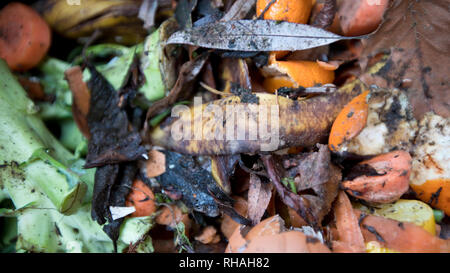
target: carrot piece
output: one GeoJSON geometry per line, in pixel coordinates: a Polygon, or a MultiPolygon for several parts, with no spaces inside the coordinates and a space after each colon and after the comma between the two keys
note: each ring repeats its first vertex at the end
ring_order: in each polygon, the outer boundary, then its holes
{"type": "Polygon", "coordinates": [[[140,180],[135,180],[132,186],[132,190],[127,197],[126,206],[134,206],[136,210],[133,214],[129,216],[134,217],[150,216],[156,211],[155,198],[153,191],[143,182],[140,180]]]}
{"type": "Polygon", "coordinates": [[[367,175],[359,176],[352,180],[347,180],[342,182],[342,186],[347,192],[349,194],[359,199],[371,202],[382,203],[390,203],[399,199],[409,188],[409,178],[411,170],[411,157],[409,153],[405,151],[395,151],[379,155],[369,160],[363,161],[358,164],[362,166],[368,165],[377,171],[377,173],[382,175],[365,176],[367,175]]]}
{"type": "Polygon", "coordinates": [[[345,192],[340,191],[337,198],[334,210],[337,231],[339,236],[339,240],[333,244],[333,248],[335,252],[365,252],[365,248],[364,239],[359,226],[358,222],[358,218],[356,217],[349,199],[345,192]]]}
{"type": "Polygon", "coordinates": [[[412,189],[416,192],[418,198],[425,202],[429,203],[433,207],[443,210],[447,216],[450,216],[450,178],[442,178],[440,179],[434,179],[428,180],[422,184],[417,184],[411,183],[410,185],[412,189]]]}
{"type": "Polygon", "coordinates": [[[340,147],[347,141],[358,135],[366,125],[368,114],[368,104],[366,99],[370,91],[366,91],[356,97],[346,105],[338,115],[333,124],[331,130],[329,138],[329,149],[336,152],[339,151],[340,147]]]}
{"type": "MultiPolygon", "coordinates": [[[[402,222],[378,216],[370,215],[365,215],[361,223],[362,229],[361,227],[362,233],[366,242],[377,241],[383,247],[401,252],[416,253],[442,252],[446,253],[450,252],[450,240],[444,240],[431,234],[423,228],[412,223],[402,222]]],[[[355,209],[355,213],[357,217],[361,217],[362,211],[355,209]]]]}
{"type": "Polygon", "coordinates": [[[34,67],[41,61],[46,54],[50,46],[51,40],[51,32],[49,27],[42,17],[34,10],[30,7],[21,3],[14,2],[5,6],[0,12],[0,58],[5,59],[11,69],[17,71],[24,71],[34,67]]]}

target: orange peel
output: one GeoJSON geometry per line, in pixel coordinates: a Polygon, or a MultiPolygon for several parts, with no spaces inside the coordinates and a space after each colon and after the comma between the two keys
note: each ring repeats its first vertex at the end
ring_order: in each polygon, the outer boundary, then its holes
{"type": "Polygon", "coordinates": [[[263,83],[264,88],[269,92],[273,93],[278,89],[282,87],[296,88],[301,87],[311,87],[331,83],[334,81],[334,71],[325,69],[321,65],[316,62],[310,61],[278,61],[273,58],[271,58],[267,67],[263,69],[263,74],[265,74],[266,78],[263,83]]]}
{"type": "MultiPolygon", "coordinates": [[[[277,0],[270,6],[264,14],[263,19],[268,20],[286,21],[292,23],[305,24],[308,22],[312,9],[314,1],[310,0],[297,0],[293,1],[289,0],[277,0]]],[[[262,14],[267,5],[272,1],[270,0],[258,0],[256,4],[256,12],[258,17],[262,14]]],[[[277,59],[281,59],[289,53],[289,51],[277,51],[273,52],[276,56],[277,59]]]]}
{"type": "MultiPolygon", "coordinates": [[[[273,20],[286,21],[294,23],[299,23],[304,24],[308,22],[311,12],[313,4],[313,0],[276,0],[268,9],[264,14],[263,19],[268,20],[273,20]]],[[[257,16],[260,16],[266,7],[272,0],[258,0],[256,4],[256,10],[257,16]]]]}

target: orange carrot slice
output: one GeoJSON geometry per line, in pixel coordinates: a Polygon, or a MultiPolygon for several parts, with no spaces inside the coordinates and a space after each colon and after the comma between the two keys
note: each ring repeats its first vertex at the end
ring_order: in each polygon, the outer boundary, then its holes
{"type": "Polygon", "coordinates": [[[358,165],[368,165],[374,169],[380,175],[362,175],[352,180],[347,180],[342,182],[342,186],[346,191],[349,194],[359,199],[371,202],[382,203],[390,203],[398,200],[409,188],[409,178],[411,170],[411,157],[409,153],[405,151],[395,151],[377,156],[369,160],[363,161],[358,165]]]}
{"type": "MultiPolygon", "coordinates": [[[[365,241],[368,242],[376,241],[383,247],[401,252],[416,253],[442,252],[446,253],[450,252],[450,240],[443,240],[436,236],[434,236],[424,229],[412,223],[402,222],[397,221],[378,216],[370,215],[365,215],[361,223],[361,228],[365,241]]],[[[362,211],[355,209],[355,212],[358,218],[361,217],[362,211]]]]}
{"type": "Polygon", "coordinates": [[[358,218],[356,217],[349,199],[345,192],[341,191],[338,195],[335,206],[334,211],[337,231],[339,236],[339,240],[333,245],[334,252],[365,252],[365,246],[364,239],[359,226],[358,222],[358,218]]]}
{"type": "Polygon", "coordinates": [[[134,206],[136,210],[133,214],[129,215],[132,217],[137,217],[150,216],[156,211],[155,198],[153,191],[141,180],[135,180],[132,186],[132,190],[127,197],[126,206],[134,206]]]}
{"type": "Polygon", "coordinates": [[[447,216],[450,216],[450,179],[441,178],[443,179],[434,179],[428,180],[424,183],[420,184],[415,184],[411,183],[410,185],[412,189],[416,192],[418,198],[423,201],[428,203],[432,206],[439,209],[443,210],[447,216]]]}
{"type": "Polygon", "coordinates": [[[352,100],[344,107],[335,120],[332,126],[329,138],[329,148],[331,151],[338,152],[343,144],[347,141],[358,135],[366,125],[368,114],[368,108],[367,97],[370,91],[366,91],[356,97],[352,100]]]}

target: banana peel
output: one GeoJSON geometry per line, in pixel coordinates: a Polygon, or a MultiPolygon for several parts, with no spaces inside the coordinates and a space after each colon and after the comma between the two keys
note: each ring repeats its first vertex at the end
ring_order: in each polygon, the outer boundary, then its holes
{"type": "MultiPolygon", "coordinates": [[[[182,111],[163,122],[150,133],[150,137],[153,144],[182,153],[196,155],[228,155],[240,153],[257,153],[263,151],[274,151],[289,147],[304,147],[311,146],[317,143],[325,142],[333,122],[343,107],[354,97],[367,88],[361,81],[356,80],[347,84],[335,92],[327,95],[295,100],[271,94],[259,93],[253,93],[256,103],[244,102],[240,96],[231,96],[205,104],[187,107],[182,111]],[[269,106],[268,114],[272,106],[278,108],[278,113],[270,116],[269,127],[277,121],[279,129],[277,135],[272,137],[278,137],[279,142],[273,146],[262,140],[265,136],[261,135],[254,140],[249,137],[250,133],[264,125],[258,117],[260,110],[259,106],[269,106]],[[241,116],[248,113],[248,119],[244,122],[246,126],[240,129],[244,129],[245,139],[235,136],[228,139],[228,119],[235,119],[231,115],[241,116]],[[204,118],[205,109],[214,107],[224,113],[222,120],[214,120],[211,116],[204,118]],[[233,113],[227,112],[227,106],[241,106],[240,110],[233,113]],[[212,139],[203,138],[205,132],[213,132],[214,136],[219,136],[212,139]],[[249,124],[256,124],[256,127],[250,127],[249,124]]],[[[233,122],[231,126],[235,133],[239,130],[240,122],[233,122]]]]}
{"type": "Polygon", "coordinates": [[[128,45],[132,45],[143,41],[148,32],[143,28],[143,22],[137,16],[140,7],[141,1],[127,0],[118,0],[114,1],[104,0],[85,0],[81,1],[80,5],[71,5],[67,0],[42,0],[36,4],[36,8],[51,27],[54,30],[65,37],[74,39],[90,37],[94,31],[98,30],[101,34],[101,38],[106,42],[113,42],[128,45]]]}

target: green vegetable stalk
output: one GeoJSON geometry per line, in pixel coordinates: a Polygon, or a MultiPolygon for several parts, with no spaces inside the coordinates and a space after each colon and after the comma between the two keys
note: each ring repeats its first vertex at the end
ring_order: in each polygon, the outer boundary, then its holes
{"type": "MultiPolygon", "coordinates": [[[[95,169],[83,170],[84,161],[76,157],[64,148],[47,129],[41,119],[37,116],[36,107],[10,72],[5,62],[0,58],[0,217],[4,217],[0,235],[0,246],[10,245],[11,240],[17,236],[15,251],[20,252],[113,252],[113,243],[98,224],[91,219],[90,205],[95,169]],[[8,198],[12,201],[13,206],[4,206],[8,198]]],[[[123,223],[118,243],[118,251],[123,251],[128,245],[138,242],[152,227],[152,217],[128,218],[123,223]]],[[[144,241],[140,249],[144,251],[152,251],[151,239],[144,241]]],[[[0,251],[11,251],[7,248],[0,251]]]]}
{"type": "MultiPolygon", "coordinates": [[[[87,190],[87,181],[81,181],[80,175],[70,171],[68,167],[76,161],[75,157],[60,144],[47,129],[36,113],[36,108],[33,102],[27,97],[25,92],[8,69],[4,61],[0,61],[0,68],[0,109],[0,157],[0,161],[14,169],[19,169],[27,179],[30,179],[42,189],[52,202],[59,212],[70,215],[81,205],[87,190]],[[56,161],[59,165],[55,166],[56,161]]],[[[12,177],[6,172],[1,170],[3,178],[12,177]]]]}

